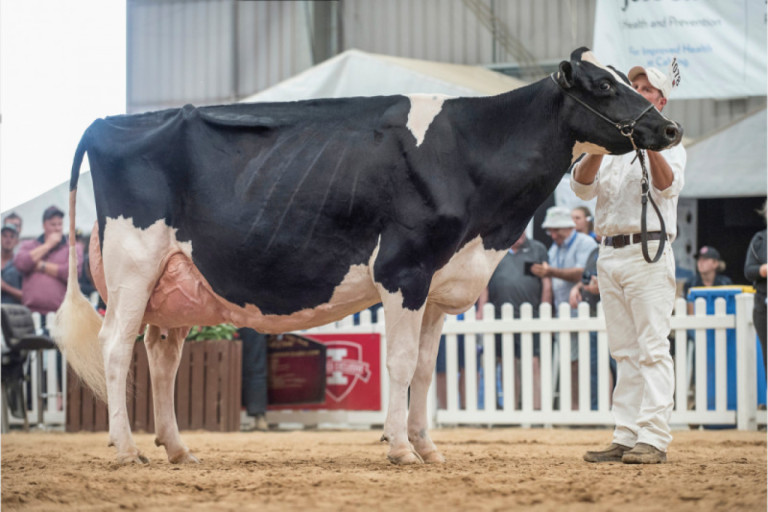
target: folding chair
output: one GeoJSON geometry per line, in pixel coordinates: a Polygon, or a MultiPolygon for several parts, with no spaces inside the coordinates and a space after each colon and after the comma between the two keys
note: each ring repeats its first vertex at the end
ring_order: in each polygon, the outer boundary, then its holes
{"type": "Polygon", "coordinates": [[[37,364],[38,390],[38,423],[43,424],[43,405],[44,393],[42,389],[42,351],[57,348],[49,336],[37,334],[30,310],[23,305],[7,304],[2,304],[1,309],[2,335],[8,352],[2,354],[2,397],[3,401],[2,422],[2,431],[6,433],[9,423],[9,410],[16,418],[20,414],[24,421],[24,427],[25,431],[29,429],[24,392],[24,385],[25,379],[23,367],[30,351],[38,351],[37,364]]]}

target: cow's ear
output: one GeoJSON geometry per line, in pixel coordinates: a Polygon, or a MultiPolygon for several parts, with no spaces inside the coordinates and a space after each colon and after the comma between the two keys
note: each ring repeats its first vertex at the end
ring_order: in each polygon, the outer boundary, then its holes
{"type": "Polygon", "coordinates": [[[562,87],[567,88],[571,88],[573,85],[573,71],[571,63],[567,61],[562,61],[559,67],[558,81],[562,87]]]}

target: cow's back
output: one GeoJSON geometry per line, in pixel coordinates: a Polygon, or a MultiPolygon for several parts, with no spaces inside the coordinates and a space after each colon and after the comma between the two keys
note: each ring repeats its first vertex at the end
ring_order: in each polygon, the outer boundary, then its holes
{"type": "Polygon", "coordinates": [[[179,109],[135,116],[120,116],[96,122],[89,130],[88,144],[102,238],[107,218],[129,217],[137,228],[146,229],[160,219],[173,228],[179,241],[192,243],[192,261],[216,293],[237,306],[255,305],[266,314],[286,315],[327,303],[352,266],[367,264],[384,225],[392,220],[395,197],[409,192],[402,147],[413,139],[405,127],[409,108],[408,98],[395,96],[276,104],[259,104],[179,109]]]}

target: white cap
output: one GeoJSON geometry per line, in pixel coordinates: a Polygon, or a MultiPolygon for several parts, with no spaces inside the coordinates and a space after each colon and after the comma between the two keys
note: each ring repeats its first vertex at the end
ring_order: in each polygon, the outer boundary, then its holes
{"type": "Polygon", "coordinates": [[[648,80],[652,86],[659,90],[664,98],[668,99],[673,87],[672,79],[656,68],[650,67],[645,68],[641,66],[636,66],[631,68],[627,76],[631,82],[639,75],[644,74],[647,76],[648,80]]]}
{"type": "Polygon", "coordinates": [[[557,206],[547,208],[545,219],[542,224],[542,228],[547,229],[570,228],[574,228],[575,226],[571,216],[571,212],[569,208],[557,206]]]}

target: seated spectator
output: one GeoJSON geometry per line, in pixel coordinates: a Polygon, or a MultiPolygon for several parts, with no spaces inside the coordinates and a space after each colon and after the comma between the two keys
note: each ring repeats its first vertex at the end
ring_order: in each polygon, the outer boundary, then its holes
{"type": "MultiPolygon", "coordinates": [[[[713,247],[709,246],[702,246],[695,257],[697,271],[695,276],[687,281],[684,286],[684,297],[688,297],[689,292],[692,287],[732,285],[732,280],[727,276],[721,274],[725,269],[725,264],[720,258],[719,251],[713,247]]],[[[693,303],[689,301],[688,308],[689,315],[693,313],[693,303]]]]}

